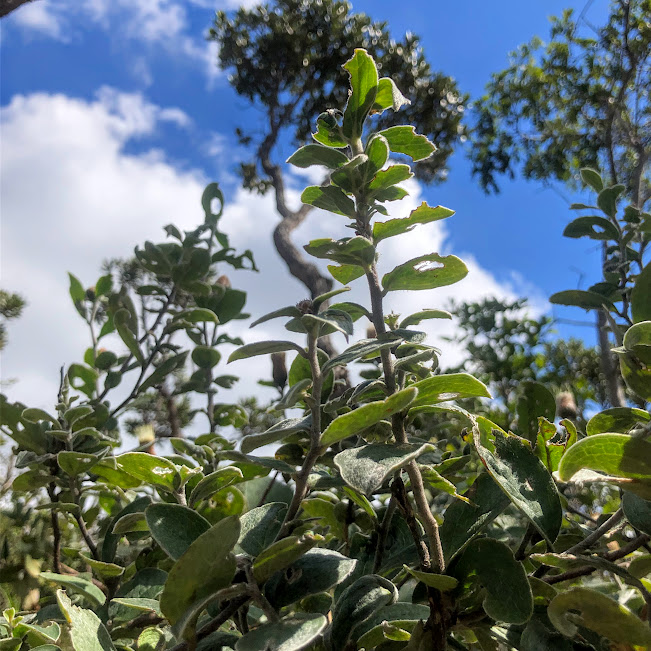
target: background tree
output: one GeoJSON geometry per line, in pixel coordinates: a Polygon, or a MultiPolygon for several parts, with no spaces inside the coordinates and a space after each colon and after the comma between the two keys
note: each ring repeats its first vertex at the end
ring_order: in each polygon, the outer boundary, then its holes
{"type": "Polygon", "coordinates": [[[13,293],[0,289],[0,351],[4,348],[7,342],[6,326],[6,322],[17,318],[21,315],[22,311],[25,306],[25,300],[19,294],[13,293]]]}
{"type": "MultiPolygon", "coordinates": [[[[485,191],[499,191],[498,176],[506,174],[512,178],[519,169],[525,178],[545,181],[559,180],[573,188],[579,186],[579,167],[590,166],[604,171],[605,185],[623,184],[625,194],[634,206],[642,210],[650,197],[649,160],[651,153],[651,106],[649,102],[649,87],[651,83],[651,2],[647,0],[613,0],[607,22],[601,29],[591,26],[585,16],[590,2],[577,18],[571,9],[553,20],[548,44],[536,37],[512,53],[508,67],[492,76],[484,95],[478,102],[470,152],[474,172],[485,191]]],[[[603,372],[608,381],[608,399],[612,406],[621,406],[626,402],[612,354],[603,310],[598,313],[598,330],[603,372]]],[[[604,244],[604,259],[609,255],[604,244]]]]}
{"type": "MultiPolygon", "coordinates": [[[[593,409],[604,406],[607,402],[605,377],[601,374],[598,351],[575,338],[563,339],[554,336],[552,319],[546,316],[535,318],[528,315],[526,299],[506,301],[490,298],[481,301],[451,305],[450,310],[458,317],[458,328],[454,340],[464,344],[467,357],[463,363],[450,371],[469,371],[491,388],[493,395],[500,400],[492,402],[487,416],[506,429],[510,428],[516,411],[520,388],[523,382],[533,381],[545,384],[558,400],[565,394],[571,394],[575,412],[572,416],[580,427],[585,425],[585,409],[591,402],[593,409]]],[[[478,404],[475,410],[482,410],[478,404]]]]}
{"type": "MultiPolygon", "coordinates": [[[[436,143],[437,150],[432,157],[414,166],[417,177],[426,182],[440,181],[447,176],[446,163],[464,129],[461,120],[467,99],[458,89],[453,79],[433,70],[420,46],[418,37],[408,33],[399,41],[392,39],[386,23],[373,21],[367,15],[351,13],[351,3],[338,0],[307,2],[300,0],[277,0],[249,9],[241,9],[234,13],[218,12],[210,37],[219,44],[219,64],[230,73],[229,80],[237,93],[262,110],[264,117],[262,132],[237,131],[241,143],[252,150],[252,161],[240,166],[244,187],[263,193],[272,189],[281,220],[274,230],[274,244],[293,276],[305,284],[313,298],[332,288],[332,280],[321,275],[317,266],[307,260],[291,241],[291,234],[305,219],[314,206],[304,204],[295,210],[287,204],[283,169],[274,155],[283,137],[288,136],[296,147],[307,142],[316,125],[316,116],[326,109],[338,109],[346,103],[347,74],[340,68],[358,46],[372,54],[382,75],[393,78],[400,91],[409,98],[411,104],[402,108],[401,123],[408,122],[436,143]]],[[[395,114],[391,111],[382,115],[381,126],[386,127],[397,123],[395,114]]]]}

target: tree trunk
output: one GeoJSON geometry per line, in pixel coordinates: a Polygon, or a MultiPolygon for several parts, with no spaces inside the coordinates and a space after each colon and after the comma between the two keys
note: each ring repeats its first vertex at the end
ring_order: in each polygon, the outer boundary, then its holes
{"type": "Polygon", "coordinates": [[[616,358],[610,351],[611,346],[609,341],[607,324],[605,315],[602,310],[599,310],[596,324],[599,344],[601,368],[605,379],[607,396],[608,401],[612,407],[621,407],[626,406],[626,399],[616,358]]]}

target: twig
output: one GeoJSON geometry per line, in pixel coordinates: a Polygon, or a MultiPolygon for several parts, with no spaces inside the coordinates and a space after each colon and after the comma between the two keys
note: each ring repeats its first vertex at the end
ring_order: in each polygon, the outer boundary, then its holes
{"type": "Polygon", "coordinates": [[[625,516],[621,507],[616,511],[610,517],[583,540],[565,551],[566,554],[576,554],[591,547],[595,543],[611,529],[615,527],[625,516]]]}
{"type": "MultiPolygon", "coordinates": [[[[239,609],[250,600],[250,595],[245,595],[230,602],[216,617],[201,628],[197,633],[196,638],[198,642],[217,630],[229,619],[234,616],[239,609]]],[[[173,647],[170,651],[190,651],[191,648],[188,642],[182,642],[173,647]]]]}
{"type": "Polygon", "coordinates": [[[386,540],[391,524],[392,518],[397,506],[396,500],[394,495],[392,495],[388,504],[382,520],[377,529],[377,541],[373,569],[373,573],[377,573],[381,567],[385,548],[386,540]]]}

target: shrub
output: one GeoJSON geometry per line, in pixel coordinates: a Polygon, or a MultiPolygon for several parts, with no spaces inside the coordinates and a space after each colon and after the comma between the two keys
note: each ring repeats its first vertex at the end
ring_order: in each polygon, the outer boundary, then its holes
{"type": "MultiPolygon", "coordinates": [[[[604,411],[589,420],[585,437],[568,418],[554,426],[555,400],[541,383],[523,386],[515,434],[454,404],[457,399],[490,397],[488,387],[467,373],[438,374],[436,351],[416,327],[424,320],[450,317],[442,310],[428,308],[404,317],[384,312],[385,299],[391,292],[428,290],[460,281],[468,271],[459,257],[434,253],[414,257],[379,278],[376,262],[384,241],[454,214],[450,209],[423,203],[405,218],[383,220],[386,203],[406,196],[399,183],[413,176],[409,165],[388,160],[392,153],[421,161],[436,148],[408,125],[372,131],[373,115],[398,108],[406,101],[390,78],[379,79],[375,62],[361,49],[345,64],[352,88],[345,111],[328,111],[318,116],[314,143],[297,150],[288,161],[302,167],[318,164],[331,170],[328,184],[306,188],[301,200],[345,220],[354,234],[343,239],[315,239],[304,248],[312,256],[332,262],[328,269],[341,288],[257,318],[254,325],[280,317],[305,343],[283,340],[245,344],[219,333],[219,325],[243,316],[244,296],[215,273],[216,263],[254,267],[250,254],[234,255],[211,204],[222,197],[214,183],[204,193],[205,224],[185,235],[169,225],[170,242],[137,249],[130,282],[115,290],[113,277],[105,274],[89,291],[71,276],[71,297],[93,336],[83,363],[72,364],[63,375],[56,409],[51,413],[3,401],[3,431],[16,442],[16,466],[26,470],[13,481],[13,496],[26,495],[36,519],[49,512],[54,545],[28,567],[41,584],[40,609],[22,613],[18,588],[29,559],[12,559],[18,570],[7,584],[1,648],[94,651],[137,649],[272,651],[371,649],[602,649],[608,641],[642,647],[651,644],[651,631],[639,616],[650,612],[648,543],[651,527],[650,413],[633,407],[604,411]],[[244,409],[215,403],[216,390],[234,380],[219,370],[221,343],[238,344],[228,361],[279,353],[291,354],[286,390],[274,408],[300,414],[243,437],[239,450],[220,433],[225,426],[245,427],[244,409]],[[141,431],[141,447],[117,455],[121,414],[151,389],[173,400],[190,393],[203,396],[207,433],[190,440],[170,426],[173,454],[153,455],[154,428],[141,431]],[[347,338],[366,320],[373,333],[329,358],[319,347],[320,339],[336,332],[347,338]],[[360,383],[348,387],[335,380],[335,370],[355,362],[367,364],[360,383]],[[370,298],[367,306],[341,300],[349,282],[366,282],[370,298]],[[454,428],[419,428],[417,424],[442,415],[464,424],[454,428]],[[100,339],[117,332],[127,353],[99,349],[100,339]],[[279,445],[274,457],[252,454],[271,443],[279,445]]],[[[598,176],[588,173],[610,224],[598,222],[617,247],[617,284],[570,297],[575,304],[612,310],[625,380],[642,402],[649,397],[649,269],[627,251],[644,240],[645,215],[625,211],[623,223],[616,219],[616,189],[599,187],[598,176]]],[[[276,382],[280,387],[282,357],[276,356],[276,382]]]]}

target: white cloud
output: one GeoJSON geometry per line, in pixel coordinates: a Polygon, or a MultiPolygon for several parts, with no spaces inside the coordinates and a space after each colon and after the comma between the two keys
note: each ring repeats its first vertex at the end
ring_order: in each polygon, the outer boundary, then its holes
{"type": "MultiPolygon", "coordinates": [[[[218,45],[204,38],[210,24],[216,8],[231,9],[241,5],[254,6],[253,2],[206,3],[201,0],[190,3],[180,0],[57,0],[41,0],[23,6],[7,19],[29,35],[37,35],[65,42],[77,37],[90,25],[104,29],[115,42],[128,42],[143,46],[144,51],[150,59],[161,50],[177,58],[186,59],[202,67],[210,85],[220,73],[217,64],[218,45]],[[206,19],[201,34],[191,27],[189,12],[192,4],[197,9],[210,10],[200,13],[206,19]]],[[[141,54],[134,57],[133,74],[147,85],[151,84],[151,72],[145,57],[141,54]]]]}
{"type": "MultiPolygon", "coordinates": [[[[97,279],[102,259],[130,255],[135,244],[163,237],[161,227],[172,221],[181,228],[193,228],[202,217],[199,200],[206,180],[199,171],[179,171],[159,149],[133,155],[124,150],[133,139],[154,133],[164,119],[184,127],[188,124],[177,111],[153,105],[140,96],[102,88],[95,101],[89,102],[60,95],[35,94],[15,97],[1,110],[3,139],[1,189],[3,201],[2,264],[3,288],[23,293],[30,303],[20,320],[10,325],[8,346],[3,355],[2,379],[15,378],[19,381],[5,390],[11,398],[49,409],[55,399],[59,366],[82,358],[89,336],[69,301],[67,271],[72,271],[87,286],[97,279]]],[[[222,270],[230,275],[235,286],[249,293],[248,310],[255,318],[282,305],[293,304],[306,297],[304,285],[289,276],[271,243],[271,233],[278,220],[272,197],[252,195],[239,188],[227,197],[221,226],[238,250],[252,249],[262,273],[222,270]]],[[[424,307],[443,308],[449,299],[476,300],[488,295],[511,297],[519,295],[515,281],[499,282],[470,256],[459,253],[471,269],[468,278],[457,285],[424,292],[391,292],[386,299],[386,308],[406,315],[424,307]]],[[[382,272],[415,256],[435,251],[448,254],[450,246],[445,222],[438,222],[381,245],[382,272]]],[[[265,357],[235,363],[223,371],[243,378],[237,388],[218,397],[225,402],[256,392],[271,399],[275,392],[257,387],[256,380],[270,377],[270,363],[265,357]]],[[[315,237],[349,235],[344,218],[317,210],[293,235],[298,246],[315,237]]],[[[270,338],[293,338],[300,342],[300,336],[284,331],[280,319],[250,331],[242,321],[229,324],[226,330],[249,341],[270,338]]],[[[460,350],[441,340],[454,330],[446,321],[432,321],[422,324],[431,337],[430,343],[444,349],[443,362],[449,365],[459,360],[460,350]]],[[[410,198],[390,206],[392,217],[405,216],[422,201],[420,185],[409,182],[410,198]]],[[[369,305],[363,279],[358,279],[345,299],[369,305]]],[[[304,179],[288,178],[288,201],[297,206],[304,179]]],[[[357,328],[363,337],[365,326],[357,328]]],[[[345,346],[341,337],[336,345],[345,346]]]]}

